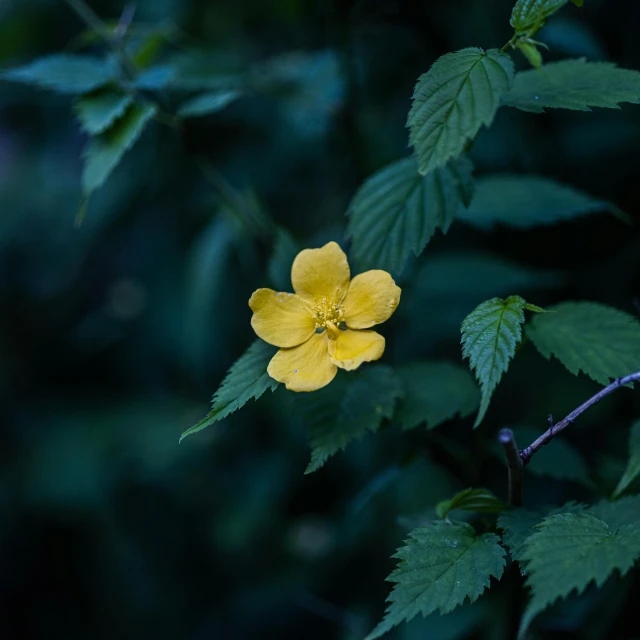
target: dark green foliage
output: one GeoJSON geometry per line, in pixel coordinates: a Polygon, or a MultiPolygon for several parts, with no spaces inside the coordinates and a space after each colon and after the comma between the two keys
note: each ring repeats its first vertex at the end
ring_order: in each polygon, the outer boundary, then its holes
{"type": "Polygon", "coordinates": [[[498,499],[495,495],[486,489],[474,489],[470,488],[461,492],[449,500],[445,500],[436,506],[436,512],[439,517],[446,518],[451,511],[458,510],[470,511],[480,513],[499,513],[509,507],[498,499]]]}
{"type": "Polygon", "coordinates": [[[636,421],[631,427],[629,435],[629,457],[626,470],[623,476],[617,486],[612,497],[617,497],[626,490],[629,486],[640,474],[640,421],[636,421]]]}
{"type": "Polygon", "coordinates": [[[212,409],[207,416],[180,436],[180,441],[189,436],[223,419],[241,407],[250,399],[257,399],[269,388],[272,392],[279,384],[267,374],[266,367],[277,350],[276,348],[260,340],[255,340],[240,359],[232,365],[220,387],[213,396],[212,409]]]}
{"type": "Polygon", "coordinates": [[[411,255],[420,255],[437,229],[446,233],[454,219],[469,203],[473,194],[472,165],[468,159],[462,157],[424,175],[419,173],[416,159],[412,157],[392,163],[369,178],[356,193],[348,208],[349,223],[346,236],[353,238],[353,254],[361,269],[379,268],[398,273],[411,255]]]}
{"type": "Polygon", "coordinates": [[[567,4],[569,0],[517,0],[512,12],[510,23],[515,30],[517,34],[527,34],[538,29],[546,20],[550,16],[567,4]]]}

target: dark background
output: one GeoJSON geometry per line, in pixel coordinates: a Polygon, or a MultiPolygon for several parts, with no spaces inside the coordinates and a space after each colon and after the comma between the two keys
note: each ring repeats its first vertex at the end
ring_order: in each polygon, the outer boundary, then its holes
{"type": "MultiPolygon", "coordinates": [[[[351,446],[314,475],[303,475],[309,456],[305,426],[282,388],[218,425],[177,444],[180,433],[201,418],[226,370],[253,340],[247,301],[254,289],[268,285],[267,266],[274,242],[261,226],[229,211],[200,169],[203,158],[250,202],[253,193],[263,213],[290,231],[301,248],[334,238],[342,242],[348,200],[368,174],[408,153],[405,122],[414,83],[439,55],[468,46],[499,47],[509,40],[511,0],[336,1],[286,0],[139,0],[135,25],[161,25],[171,33],[165,55],[196,51],[222,73],[284,64],[294,79],[290,91],[249,93],[218,115],[186,122],[179,132],[154,122],[91,202],[82,227],[73,224],[81,200],[81,155],[84,142],[68,98],[3,82],[0,93],[0,638],[317,638],[358,639],[382,617],[393,553],[412,525],[431,515],[434,503],[469,485],[486,485],[505,498],[504,466],[489,453],[499,428],[510,424],[545,429],[547,413],[564,414],[595,392],[597,385],[544,360],[526,343],[498,391],[482,429],[471,432],[472,419],[452,422],[439,430],[402,433],[391,425],[351,446]]],[[[540,306],[564,299],[594,299],[638,315],[640,308],[640,232],[605,214],[551,228],[483,233],[457,224],[399,277],[404,299],[386,331],[388,346],[383,361],[391,364],[421,357],[445,357],[460,362],[459,322],[486,297],[519,293],[540,306]]],[[[479,174],[500,171],[536,173],[552,177],[614,202],[638,221],[640,107],[627,105],[622,109],[536,115],[501,109],[491,130],[482,130],[470,153],[479,174]]],[[[524,497],[528,506],[608,495],[624,467],[628,425],[640,413],[638,400],[622,393],[593,410],[568,437],[588,462],[589,479],[583,484],[529,475],[524,497]]],[[[583,10],[568,5],[537,35],[552,48],[545,60],[582,56],[640,70],[640,9],[634,0],[586,0],[583,10]]],[[[75,46],[83,25],[62,1],[17,0],[0,3],[0,65],[8,67],[75,46]]],[[[396,639],[509,638],[524,598],[519,574],[511,569],[499,589],[448,616],[417,620],[392,632],[396,639]]],[[[571,599],[547,619],[547,637],[620,637],[639,585],[630,577],[624,587],[571,599]]],[[[91,3],[103,18],[117,19],[123,7],[119,1],[91,3]]]]}

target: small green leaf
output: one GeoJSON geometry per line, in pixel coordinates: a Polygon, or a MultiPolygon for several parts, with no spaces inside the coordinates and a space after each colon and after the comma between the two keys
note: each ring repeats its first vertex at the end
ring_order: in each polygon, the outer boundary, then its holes
{"type": "Polygon", "coordinates": [[[436,514],[441,518],[446,518],[449,512],[457,509],[481,513],[498,513],[508,508],[508,506],[497,498],[493,493],[486,489],[480,488],[476,489],[470,488],[460,492],[451,499],[440,502],[436,507],[436,514]]]}
{"type": "Polygon", "coordinates": [[[418,158],[420,172],[424,175],[462,153],[468,141],[475,137],[482,125],[489,127],[500,104],[501,95],[507,91],[514,72],[511,58],[495,49],[487,51],[477,48],[467,48],[456,52],[445,54],[436,61],[427,73],[420,77],[414,90],[413,99],[407,122],[410,132],[410,142],[418,158]]]}
{"type": "Polygon", "coordinates": [[[570,513],[549,516],[537,527],[537,531],[526,540],[522,556],[527,565],[527,584],[533,589],[533,597],[521,621],[520,636],[521,638],[533,617],[559,598],[565,597],[575,590],[580,593],[593,581],[599,588],[614,571],[618,570],[622,576],[629,570],[640,555],[640,528],[632,525],[617,527],[586,513],[570,513]]]}
{"type": "Polygon", "coordinates": [[[518,39],[516,42],[516,46],[525,56],[533,68],[537,69],[541,68],[543,64],[542,56],[535,44],[528,40],[518,39]]]}
{"type": "Polygon", "coordinates": [[[555,312],[537,315],[527,329],[527,334],[541,354],[548,359],[555,355],[572,374],[577,375],[581,371],[600,384],[607,385],[611,380],[640,370],[640,322],[632,316],[617,309],[593,302],[564,302],[548,310],[555,312]]]}
{"type": "Polygon", "coordinates": [[[129,106],[124,115],[113,123],[110,128],[99,135],[90,139],[84,153],[84,161],[83,186],[86,196],[103,185],[106,180],[124,155],[132,146],[141,134],[148,121],[155,115],[157,108],[152,104],[136,104],[129,106]]]}
{"type": "Polygon", "coordinates": [[[447,614],[468,598],[473,603],[490,584],[491,577],[501,579],[505,563],[505,552],[495,534],[486,533],[477,537],[472,526],[465,524],[451,524],[441,521],[428,526],[416,529],[409,534],[409,538],[393,557],[399,559],[398,567],[387,579],[395,584],[388,599],[390,603],[383,621],[368,635],[366,640],[374,640],[402,622],[411,620],[420,612],[424,617],[437,610],[447,614]]]}
{"type": "Polygon", "coordinates": [[[368,432],[375,432],[380,426],[384,418],[391,418],[396,403],[402,393],[400,382],[389,366],[370,366],[356,374],[349,374],[349,380],[341,383],[337,379],[324,389],[295,399],[298,409],[303,416],[310,431],[312,452],[311,459],[305,473],[311,473],[323,466],[329,457],[344,449],[352,441],[360,438],[368,432]]]}
{"type": "Polygon", "coordinates": [[[278,386],[278,382],[271,378],[266,371],[269,362],[278,349],[260,340],[255,340],[244,354],[232,365],[219,388],[213,396],[212,409],[207,416],[183,433],[180,438],[180,442],[186,437],[222,420],[241,407],[250,399],[257,400],[268,388],[272,391],[278,386]]]}
{"type": "Polygon", "coordinates": [[[473,193],[472,164],[467,158],[462,157],[432,171],[423,176],[418,171],[416,159],[412,157],[391,163],[366,180],[354,196],[347,211],[348,220],[347,237],[353,238],[352,249],[355,260],[362,269],[374,267],[391,271],[400,271],[411,254],[419,255],[439,228],[445,234],[458,212],[469,204],[473,193]]]}
{"type": "Polygon", "coordinates": [[[636,421],[631,428],[629,438],[629,458],[625,472],[613,493],[614,498],[620,495],[640,474],[640,421],[636,421]]]}
{"type": "Polygon", "coordinates": [[[584,58],[559,61],[547,64],[541,69],[526,70],[517,74],[510,88],[502,97],[503,104],[525,111],[541,113],[547,108],[558,108],[585,111],[589,111],[590,107],[619,108],[619,103],[626,102],[636,104],[640,103],[640,71],[618,68],[615,64],[607,62],[588,62],[584,58]]]}
{"type": "Polygon", "coordinates": [[[78,98],[74,106],[75,111],[80,121],[82,129],[90,135],[96,135],[102,133],[112,125],[114,121],[122,116],[133,100],[132,96],[110,89],[104,89],[78,98]]]}
{"type": "Polygon", "coordinates": [[[219,91],[202,94],[191,99],[182,105],[178,111],[178,116],[185,118],[203,116],[212,114],[222,110],[242,95],[242,92],[235,90],[229,90],[225,91],[219,91]]]}
{"type": "Polygon", "coordinates": [[[0,76],[4,79],[37,86],[64,94],[81,94],[92,91],[113,81],[117,76],[114,64],[96,57],[85,55],[55,54],[34,61],[22,67],[4,71],[0,76]]]}
{"type": "Polygon", "coordinates": [[[458,219],[468,224],[484,229],[490,229],[497,225],[503,225],[519,229],[524,229],[540,226],[545,226],[603,211],[618,211],[616,206],[598,199],[578,190],[542,176],[526,175],[498,174],[485,177],[478,180],[475,194],[468,209],[459,211],[458,219]]]}
{"type": "Polygon", "coordinates": [[[462,419],[477,410],[479,403],[479,389],[473,378],[465,367],[449,362],[418,362],[402,366],[396,370],[402,384],[404,395],[395,418],[403,429],[411,429],[425,422],[427,429],[432,429],[453,418],[458,414],[462,419]]]}
{"type": "Polygon", "coordinates": [[[538,511],[530,511],[523,508],[513,508],[500,514],[497,521],[497,527],[503,531],[502,543],[507,546],[513,560],[517,561],[524,567],[523,552],[525,542],[536,530],[535,526],[540,523],[547,516],[559,513],[580,513],[585,511],[585,504],[570,502],[560,507],[546,507],[538,511]]]}
{"type": "Polygon", "coordinates": [[[512,11],[510,23],[519,35],[525,34],[530,36],[542,26],[548,17],[567,4],[568,0],[518,0],[512,11]]]}
{"type": "Polygon", "coordinates": [[[502,376],[507,370],[509,363],[522,336],[522,326],[524,322],[524,314],[525,300],[518,296],[511,296],[505,300],[494,298],[482,303],[463,320],[462,327],[463,358],[469,358],[471,367],[481,386],[482,397],[479,412],[473,428],[480,424],[486,413],[492,395],[502,376]]]}

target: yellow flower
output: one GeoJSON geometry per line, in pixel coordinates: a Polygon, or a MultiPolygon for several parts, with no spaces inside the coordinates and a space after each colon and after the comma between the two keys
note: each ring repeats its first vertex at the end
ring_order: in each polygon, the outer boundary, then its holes
{"type": "Polygon", "coordinates": [[[253,313],[251,322],[253,329],[261,339],[280,348],[268,365],[268,374],[292,391],[315,391],[329,384],[336,375],[338,367],[347,370],[354,370],[364,362],[376,360],[382,356],[385,346],[384,337],[368,328],[385,321],[393,314],[399,302],[401,290],[387,272],[373,269],[350,279],[350,269],[345,254],[337,243],[330,242],[321,248],[301,250],[293,262],[291,276],[294,294],[263,288],[254,292],[248,303],[253,313]]]}

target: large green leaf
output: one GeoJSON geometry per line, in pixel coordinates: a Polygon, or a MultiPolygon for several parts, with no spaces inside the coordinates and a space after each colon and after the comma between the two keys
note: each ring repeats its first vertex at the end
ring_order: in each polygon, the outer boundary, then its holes
{"type": "Polygon", "coordinates": [[[271,378],[266,371],[269,362],[278,349],[260,340],[255,340],[244,354],[232,365],[219,388],[213,396],[212,408],[208,415],[181,435],[180,442],[186,437],[222,420],[241,407],[252,398],[256,400],[268,389],[273,390],[278,386],[278,382],[271,378]]]}
{"type": "Polygon", "coordinates": [[[380,426],[384,418],[391,418],[396,402],[401,396],[402,390],[400,382],[390,367],[377,365],[367,367],[361,372],[348,374],[348,380],[343,376],[341,381],[336,380],[322,390],[295,399],[296,405],[309,429],[312,454],[306,473],[311,473],[323,466],[329,457],[342,450],[352,441],[360,438],[368,432],[376,431],[380,426]]]}
{"type": "Polygon", "coordinates": [[[629,458],[625,472],[618,484],[613,494],[614,497],[619,496],[640,474],[640,421],[636,421],[631,428],[629,438],[629,458]]]}
{"type": "Polygon", "coordinates": [[[388,599],[390,603],[383,621],[367,636],[367,640],[372,640],[379,637],[401,622],[410,620],[419,613],[426,616],[437,610],[443,613],[448,613],[463,602],[468,597],[471,602],[475,601],[489,585],[491,576],[500,580],[505,564],[505,552],[495,534],[486,533],[478,537],[469,524],[451,524],[442,521],[412,531],[409,538],[393,557],[399,559],[398,567],[391,574],[387,580],[396,583],[388,599]]]}
{"type": "Polygon", "coordinates": [[[225,90],[202,94],[192,98],[182,105],[178,111],[178,115],[184,118],[205,116],[222,110],[227,106],[239,98],[243,94],[237,90],[225,90]]]}
{"type": "Polygon", "coordinates": [[[462,510],[483,513],[498,513],[508,508],[508,506],[497,498],[493,493],[486,489],[482,488],[469,488],[460,492],[451,499],[442,501],[436,506],[436,514],[441,518],[446,518],[449,513],[454,510],[462,510]]]}
{"type": "Polygon", "coordinates": [[[527,329],[527,335],[533,342],[541,354],[548,359],[552,356],[558,358],[567,369],[576,376],[581,370],[597,382],[607,386],[612,379],[627,375],[640,370],[640,322],[632,316],[617,309],[593,302],[565,302],[549,309],[552,313],[542,314],[536,317],[527,329]]]}
{"type": "Polygon", "coordinates": [[[114,122],[106,131],[90,139],[84,153],[85,166],[84,164],[83,182],[84,192],[88,195],[103,184],[124,155],[132,146],[141,134],[149,120],[155,115],[157,109],[154,105],[136,103],[129,106],[125,114],[114,122]]]}
{"type": "Polygon", "coordinates": [[[546,507],[540,510],[532,511],[521,508],[513,508],[500,514],[497,521],[497,527],[504,531],[502,541],[509,549],[512,559],[524,565],[523,554],[524,546],[527,539],[536,532],[535,526],[540,523],[547,516],[559,513],[580,513],[585,511],[585,504],[570,502],[560,507],[546,507]]]}
{"type": "Polygon", "coordinates": [[[111,63],[93,56],[72,54],[54,54],[34,61],[22,67],[4,71],[0,76],[5,79],[49,89],[64,94],[82,94],[106,85],[116,78],[116,67],[111,63]]]}
{"type": "Polygon", "coordinates": [[[588,62],[584,58],[567,60],[546,64],[543,68],[524,71],[517,74],[510,88],[502,97],[502,104],[526,111],[540,113],[546,108],[556,108],[589,111],[590,107],[617,108],[621,102],[640,104],[640,71],[618,68],[615,64],[606,62],[588,62]]]}
{"type": "Polygon", "coordinates": [[[549,516],[537,527],[537,531],[526,540],[522,556],[527,565],[528,578],[526,583],[532,588],[533,596],[521,623],[520,633],[521,637],[533,617],[559,598],[565,597],[575,590],[580,593],[593,581],[599,588],[616,569],[623,575],[629,570],[640,555],[640,527],[629,525],[617,527],[586,513],[568,513],[549,516]]]}
{"type": "Polygon", "coordinates": [[[479,388],[467,369],[459,364],[444,362],[418,362],[405,365],[397,369],[397,373],[402,382],[404,395],[395,418],[403,429],[414,428],[425,422],[428,429],[432,429],[457,416],[466,417],[475,411],[479,404],[479,388]]]}
{"type": "Polygon", "coordinates": [[[132,96],[112,89],[104,89],[78,98],[74,106],[75,111],[80,121],[82,129],[90,135],[96,135],[102,133],[112,125],[114,121],[122,116],[133,101],[132,96]]]}
{"type": "Polygon", "coordinates": [[[510,296],[505,300],[494,298],[482,303],[463,320],[461,328],[462,334],[463,357],[468,358],[481,387],[481,399],[480,408],[474,427],[478,426],[486,414],[492,394],[509,364],[521,339],[525,308],[532,310],[538,310],[519,296],[510,296]]]}
{"type": "Polygon", "coordinates": [[[486,176],[478,180],[475,194],[468,209],[461,209],[457,216],[459,220],[480,228],[489,229],[499,224],[520,229],[549,225],[603,211],[618,211],[616,206],[600,200],[585,193],[542,176],[503,174],[486,176]]]}
{"type": "Polygon", "coordinates": [[[569,0],[517,0],[512,12],[510,23],[515,30],[517,34],[522,35],[537,31],[544,23],[547,18],[568,3],[569,0]]]}
{"type": "Polygon", "coordinates": [[[416,159],[412,156],[395,162],[385,167],[366,180],[354,196],[347,210],[349,221],[346,235],[352,239],[352,253],[360,268],[365,269],[374,267],[391,271],[400,271],[411,254],[419,255],[438,228],[445,234],[458,212],[468,205],[473,192],[472,163],[463,156],[422,176],[418,171],[416,159]]]}
{"type": "Polygon", "coordinates": [[[492,122],[502,95],[508,88],[513,76],[513,64],[510,57],[494,49],[487,51],[477,48],[467,48],[456,52],[445,54],[436,61],[427,73],[420,77],[415,88],[407,123],[410,130],[410,142],[418,158],[420,172],[425,174],[462,153],[468,141],[476,135],[482,125],[489,126],[492,122]]]}

